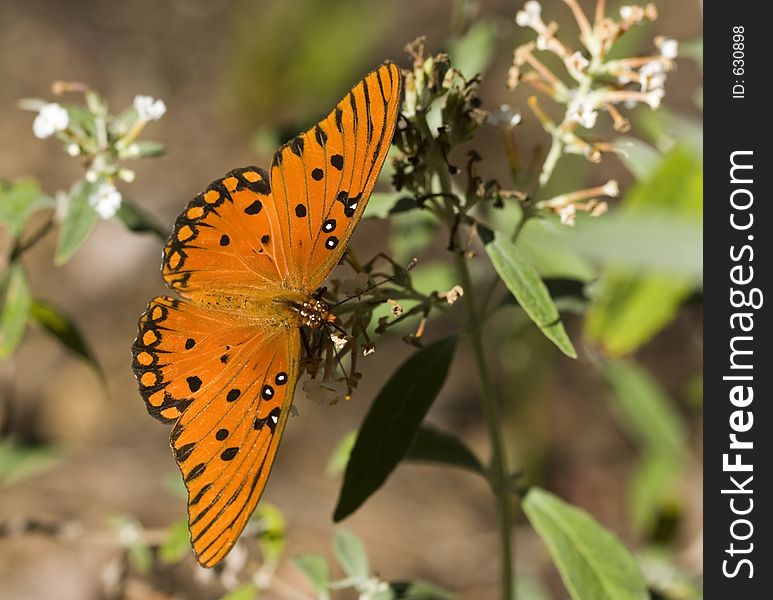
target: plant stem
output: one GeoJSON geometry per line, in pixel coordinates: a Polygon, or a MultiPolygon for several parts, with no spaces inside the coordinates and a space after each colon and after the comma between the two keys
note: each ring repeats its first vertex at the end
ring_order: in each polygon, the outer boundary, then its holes
{"type": "MultiPolygon", "coordinates": [[[[496,498],[498,512],[501,549],[501,597],[505,600],[514,600],[512,513],[512,502],[508,482],[507,458],[501,430],[497,404],[490,375],[486,361],[482,336],[483,315],[477,312],[473,286],[464,251],[460,243],[458,230],[452,236],[454,260],[465,292],[464,301],[467,311],[467,319],[468,331],[472,345],[481,388],[482,407],[491,445],[492,452],[489,481],[496,498]]],[[[450,177],[442,162],[438,162],[436,171],[444,194],[452,194],[450,177]]]]}
{"type": "Polygon", "coordinates": [[[13,262],[17,260],[28,250],[36,244],[51,231],[54,225],[54,218],[53,213],[42,226],[33,233],[25,240],[18,240],[16,244],[13,248],[8,262],[13,262]]]}

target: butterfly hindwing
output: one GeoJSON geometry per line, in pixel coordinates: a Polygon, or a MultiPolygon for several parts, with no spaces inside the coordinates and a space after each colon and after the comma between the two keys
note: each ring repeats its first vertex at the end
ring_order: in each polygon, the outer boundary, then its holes
{"type": "Polygon", "coordinates": [[[354,229],[362,215],[390,146],[397,118],[401,95],[401,76],[398,68],[393,63],[387,63],[369,74],[344,97],[325,119],[308,131],[287,143],[276,153],[271,167],[270,180],[284,243],[290,250],[289,264],[291,279],[297,279],[302,286],[313,290],[320,286],[343,255],[354,229]]]}
{"type": "Polygon", "coordinates": [[[269,474],[289,411],[299,370],[300,350],[298,329],[268,330],[231,319],[224,313],[200,308],[187,302],[161,296],[151,302],[140,323],[140,333],[134,347],[135,372],[139,380],[154,384],[141,389],[151,414],[165,421],[175,421],[171,436],[171,446],[188,491],[189,525],[193,549],[201,565],[211,566],[220,561],[235,543],[258,502],[269,474]],[[152,373],[153,383],[145,373],[152,373]]]}

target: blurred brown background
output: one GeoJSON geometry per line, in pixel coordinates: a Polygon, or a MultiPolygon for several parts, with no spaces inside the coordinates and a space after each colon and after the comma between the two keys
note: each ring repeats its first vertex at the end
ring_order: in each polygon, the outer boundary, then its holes
{"type": "MultiPolygon", "coordinates": [[[[403,45],[425,34],[431,51],[443,50],[451,30],[451,0],[317,1],[134,0],[130,2],[29,0],[0,4],[0,177],[34,176],[49,195],[83,175],[77,161],[65,156],[57,142],[36,140],[31,133],[32,115],[15,108],[19,97],[50,97],[52,80],[82,80],[104,93],[115,112],[130,104],[136,93],[164,98],[168,115],[148,127],[146,137],[163,142],[169,150],[163,158],[133,162],[138,178],[120,189],[168,226],[184,204],[210,181],[237,166],[269,163],[254,140],[258,127],[292,133],[315,121],[362,75],[387,57],[407,66],[403,45]]],[[[168,429],[147,417],[130,369],[130,345],[146,300],[164,289],[158,269],[161,243],[157,238],[130,234],[118,222],[104,222],[66,267],[53,268],[51,239],[26,257],[35,294],[55,302],[73,316],[92,345],[108,377],[109,395],[105,397],[94,374],[41,333],[31,328],[16,356],[0,365],[1,428],[25,443],[57,445],[63,461],[38,476],[0,488],[0,522],[22,517],[81,524],[87,534],[65,543],[37,534],[0,537],[0,600],[99,598],[101,570],[118,549],[109,539],[105,518],[115,513],[130,514],[146,527],[163,527],[184,514],[184,501],[169,491],[164,479],[177,474],[168,445],[168,429]]],[[[583,358],[569,362],[535,332],[511,340],[503,356],[493,356],[507,415],[511,465],[529,465],[533,479],[590,512],[631,543],[625,512],[624,484],[635,451],[618,429],[603,399],[606,392],[583,358]]],[[[473,599],[492,596],[497,582],[497,535],[493,501],[483,481],[461,471],[404,464],[362,509],[343,524],[363,538],[378,574],[391,579],[423,578],[473,599]]],[[[327,458],[342,435],[358,426],[371,398],[408,351],[395,335],[380,341],[378,351],[361,365],[365,376],[353,401],[326,408],[297,397],[300,418],[291,419],[265,497],[283,510],[288,524],[288,552],[328,551],[333,527],[331,516],[341,480],[324,476],[327,458]]],[[[641,359],[677,399],[701,368],[701,312],[693,306],[641,353],[641,359]]],[[[459,435],[485,458],[488,451],[468,356],[461,351],[429,421],[459,435]]],[[[504,84],[513,48],[525,38],[512,21],[520,0],[485,0],[473,5],[481,16],[499,18],[496,58],[485,77],[481,96],[489,109],[505,102],[524,108],[523,98],[506,91],[504,84]]],[[[681,517],[677,560],[691,572],[700,573],[701,475],[698,459],[682,486],[686,509],[681,517]]],[[[698,1],[658,2],[661,17],[645,39],[659,32],[682,41],[701,36],[701,16],[698,1]]],[[[567,598],[531,529],[521,520],[516,550],[520,570],[545,579],[556,598],[567,598]]],[[[692,101],[700,76],[694,64],[684,59],[667,84],[666,106],[689,115],[699,115],[692,101]]],[[[352,244],[366,256],[379,249],[386,224],[364,221],[352,244]]],[[[504,165],[495,131],[478,145],[494,176],[504,165]]],[[[311,590],[288,561],[278,577],[307,597],[311,590]]],[[[608,157],[592,178],[626,177],[616,160],[608,157]]],[[[566,23],[569,13],[561,1],[543,2],[545,12],[566,23]]],[[[178,597],[217,597],[218,590],[189,586],[178,597]]],[[[700,423],[693,417],[692,445],[699,456],[700,423]]],[[[569,317],[570,334],[579,341],[578,324],[569,317]]]]}

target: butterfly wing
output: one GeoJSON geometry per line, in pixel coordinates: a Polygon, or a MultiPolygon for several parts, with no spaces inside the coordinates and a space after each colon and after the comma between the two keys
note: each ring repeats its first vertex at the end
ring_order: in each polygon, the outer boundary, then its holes
{"type": "Polygon", "coordinates": [[[386,63],[360,81],[323,121],[283,146],[274,156],[270,177],[261,169],[254,166],[232,171],[193,200],[178,218],[164,251],[162,271],[167,284],[184,295],[193,296],[198,291],[243,292],[245,288],[285,286],[308,291],[315,291],[338,263],[362,214],[388,152],[397,118],[401,94],[401,74],[393,63],[386,63]]]}
{"type": "Polygon", "coordinates": [[[258,167],[247,167],[229,172],[226,176],[212,183],[206,190],[191,201],[177,219],[163,252],[162,273],[168,285],[185,296],[194,296],[198,291],[243,292],[252,288],[278,288],[288,273],[288,251],[277,236],[279,224],[267,173],[258,167]]]}
{"type": "Polygon", "coordinates": [[[133,346],[134,370],[150,414],[166,422],[174,422],[171,438],[171,446],[188,491],[189,525],[194,552],[202,566],[212,566],[219,562],[234,545],[260,498],[271,468],[288,414],[299,372],[300,346],[298,329],[264,329],[217,311],[201,308],[191,303],[160,296],[152,301],[140,320],[138,337],[133,346]]]}
{"type": "Polygon", "coordinates": [[[391,63],[385,63],[360,81],[326,118],[313,128],[284,145],[275,155],[271,167],[270,180],[283,242],[288,251],[288,266],[292,278],[298,280],[300,288],[313,290],[319,287],[339,261],[364,210],[388,151],[394,131],[401,99],[401,76],[398,67],[391,63]]]}

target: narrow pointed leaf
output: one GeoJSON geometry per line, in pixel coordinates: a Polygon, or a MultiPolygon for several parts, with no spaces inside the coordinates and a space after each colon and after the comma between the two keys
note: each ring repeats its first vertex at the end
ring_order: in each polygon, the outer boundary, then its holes
{"type": "Polygon", "coordinates": [[[370,569],[367,553],[363,544],[357,536],[350,532],[342,529],[335,531],[335,536],[333,542],[333,552],[339,564],[346,574],[350,577],[357,580],[363,581],[368,578],[370,569]]]}
{"type": "Polygon", "coordinates": [[[31,298],[28,281],[22,265],[18,263],[12,263],[0,276],[0,359],[6,358],[11,355],[22,338],[25,330],[31,302],[31,298]]]}
{"type": "Polygon", "coordinates": [[[28,219],[36,210],[54,205],[53,199],[41,193],[38,183],[34,179],[25,178],[12,182],[0,181],[0,225],[9,228],[12,239],[18,237],[23,231],[28,219]]]}
{"type": "Polygon", "coordinates": [[[559,313],[544,283],[536,270],[519,248],[500,232],[493,232],[485,246],[487,252],[497,273],[523,309],[532,320],[542,331],[563,353],[572,358],[576,358],[577,354],[562,324],[559,313]]]}
{"type": "Polygon", "coordinates": [[[456,338],[446,338],[417,352],[401,365],[382,389],[372,404],[359,431],[345,473],[342,487],[333,519],[338,522],[353,512],[384,483],[391,472],[406,455],[426,414],[445,381],[455,349],[456,338]]]}
{"type": "Polygon", "coordinates": [[[330,598],[330,594],[328,588],[330,581],[330,573],[328,565],[324,557],[318,554],[310,553],[302,553],[293,557],[292,562],[305,576],[310,582],[314,588],[320,600],[326,600],[330,598]]]}
{"type": "Polygon", "coordinates": [[[425,425],[419,429],[406,456],[407,460],[419,462],[432,462],[466,469],[484,475],[484,469],[478,458],[459,438],[430,426],[425,425]]]}
{"type": "Polygon", "coordinates": [[[68,350],[83,360],[101,376],[101,370],[94,354],[75,323],[57,307],[39,299],[34,299],[31,304],[29,314],[31,320],[39,325],[50,334],[68,350]]]}
{"type": "Polygon", "coordinates": [[[75,185],[70,193],[70,203],[60,228],[55,257],[55,264],[61,265],[68,261],[76,251],[85,241],[98,220],[98,216],[89,202],[89,197],[95,187],[92,183],[81,181],[75,185]]]}
{"type": "Polygon", "coordinates": [[[127,198],[123,198],[121,205],[117,213],[118,219],[122,221],[127,228],[131,231],[139,233],[153,233],[165,241],[170,233],[161,226],[145,211],[127,198]]]}
{"type": "Polygon", "coordinates": [[[647,587],[634,556],[612,533],[601,526],[585,512],[564,502],[557,497],[539,488],[531,488],[523,502],[524,512],[532,525],[545,543],[573,600],[650,600],[647,587]]]}

